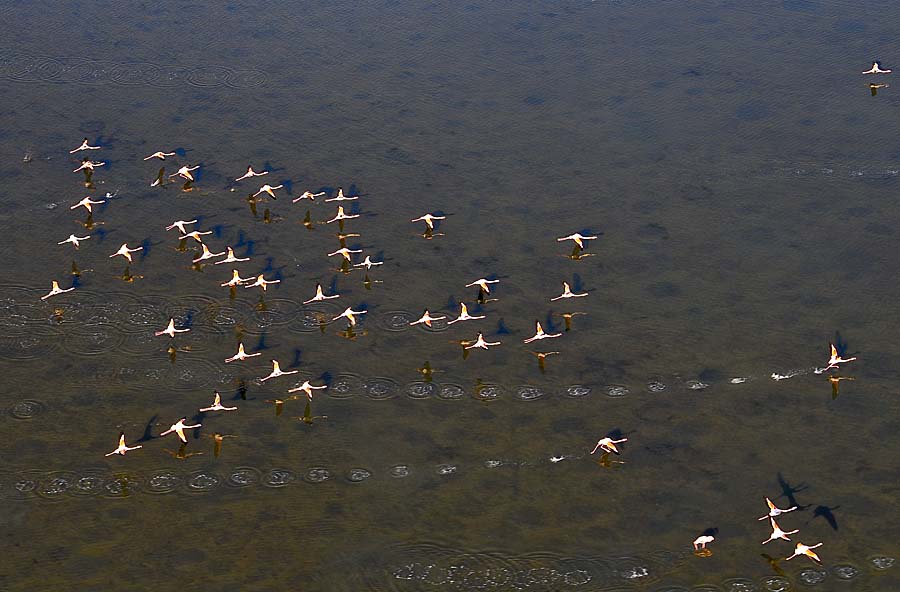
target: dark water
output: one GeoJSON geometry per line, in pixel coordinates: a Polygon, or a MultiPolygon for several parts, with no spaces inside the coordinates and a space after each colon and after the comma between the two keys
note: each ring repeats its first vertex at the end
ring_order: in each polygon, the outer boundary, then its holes
{"type": "Polygon", "coordinates": [[[0,48],[2,247],[3,456],[0,462],[1,588],[11,590],[142,590],[167,585],[209,590],[896,590],[899,583],[897,348],[893,328],[898,281],[896,89],[871,95],[863,71],[876,58],[893,67],[898,9],[893,3],[796,0],[753,2],[622,1],[617,2],[347,3],[72,3],[51,11],[21,2],[0,6],[9,33],[0,48]],[[260,300],[258,289],[227,293],[228,265],[193,268],[167,223],[195,217],[215,252],[230,244],[253,258],[237,269],[282,280],[260,300]],[[359,195],[347,245],[386,263],[365,274],[337,272],[335,224],[304,228],[301,219],[327,220],[336,204],[290,203],[289,195],[340,187],[359,195]],[[200,415],[183,460],[170,456],[175,440],[152,438],[126,457],[105,457],[122,429],[132,444],[209,404],[215,389],[238,412],[200,415]],[[497,276],[496,300],[477,310],[488,318],[433,332],[403,325],[426,308],[455,316],[460,300],[474,305],[473,279],[497,276]],[[821,567],[803,557],[771,565],[761,553],[786,558],[792,544],[765,539],[763,496],[801,509],[778,520],[804,544],[820,543],[821,567]],[[303,402],[290,400],[278,418],[268,400],[282,395],[299,378],[331,385],[313,400],[314,425],[297,422],[303,402]],[[250,211],[244,197],[262,183],[231,183],[250,163],[290,189],[250,211]],[[55,242],[86,232],[69,206],[88,194],[116,196],[95,209],[93,235],[78,251],[55,242]],[[147,187],[161,165],[169,175],[181,164],[201,164],[194,192],[147,187]],[[94,174],[95,189],[86,192],[72,150],[84,136],[105,148],[87,155],[110,163],[94,174]],[[340,338],[340,322],[318,329],[315,312],[337,314],[347,306],[368,309],[354,341],[340,338]],[[845,367],[837,398],[821,369],[836,338],[859,360],[845,367]],[[533,344],[557,351],[542,374],[525,344],[536,319],[564,337],[533,344]],[[586,453],[608,433],[626,436],[619,464],[601,467],[586,453]],[[578,261],[555,238],[580,230],[601,234],[578,261]],[[503,345],[462,358],[459,341],[480,332],[503,345]],[[408,220],[428,211],[447,214],[433,241],[408,220]],[[53,278],[69,288],[73,261],[84,271],[76,291],[40,302],[53,278]],[[123,282],[124,261],[107,257],[123,242],[145,245],[123,282]],[[690,541],[711,527],[718,530],[709,559],[692,556],[690,541]],[[324,307],[302,307],[319,282],[342,294],[324,307]],[[172,316],[193,330],[173,340],[151,336],[172,316]],[[301,374],[260,383],[275,359],[301,374]],[[566,280],[589,297],[550,303],[566,280]],[[226,366],[240,336],[256,358],[226,366]],[[140,160],[155,150],[180,148],[165,164],[140,160]],[[213,455],[212,432],[235,434],[213,455]],[[427,359],[436,371],[430,384],[417,371],[427,359]],[[565,332],[562,312],[583,312],[565,332]]]}

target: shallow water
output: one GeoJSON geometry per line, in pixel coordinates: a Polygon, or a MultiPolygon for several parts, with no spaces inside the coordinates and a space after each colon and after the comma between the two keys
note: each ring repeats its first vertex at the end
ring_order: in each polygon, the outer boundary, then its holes
{"type": "Polygon", "coordinates": [[[0,132],[4,278],[0,283],[3,457],[0,461],[1,587],[8,590],[148,588],[174,577],[188,589],[305,590],[895,590],[900,580],[897,512],[897,355],[891,323],[897,286],[897,175],[893,87],[871,96],[862,71],[876,58],[891,68],[896,5],[800,0],[755,3],[600,0],[577,2],[277,5],[156,2],[151,8],[74,3],[53,12],[14,2],[0,11],[15,32],[0,49],[0,92],[6,124],[0,132]],[[347,244],[385,262],[367,275],[337,271],[335,225],[302,226],[332,217],[336,204],[291,203],[286,192],[250,211],[244,197],[262,183],[231,183],[250,162],[298,196],[304,189],[361,194],[347,244]],[[194,270],[167,223],[196,216],[215,250],[235,245],[242,274],[282,279],[266,293],[220,288],[232,268],[210,265],[194,270]],[[88,155],[111,163],[95,172],[93,196],[116,196],[95,209],[92,236],[78,251],[55,242],[86,231],[69,207],[86,194],[72,149],[84,135],[105,148],[88,155]],[[105,457],[122,429],[132,444],[209,404],[215,389],[237,413],[205,414],[180,460],[172,440],[151,438],[127,457],[105,457]],[[764,546],[763,497],[802,508],[778,521],[808,545],[821,541],[822,567],[804,558],[770,564],[762,554],[785,558],[792,546],[782,540],[764,546]],[[433,330],[404,326],[424,309],[453,315],[478,294],[464,284],[496,274],[496,301],[470,310],[488,318],[433,330]],[[304,379],[330,384],[312,402],[315,424],[301,423],[302,401],[288,401],[280,417],[268,402],[304,379]],[[195,192],[147,187],[159,168],[201,163],[195,192]],[[844,367],[837,398],[821,369],[836,338],[861,359],[844,367]],[[367,308],[355,340],[342,339],[338,322],[319,329],[319,315],[348,307],[367,308]],[[625,435],[620,463],[602,467],[588,454],[599,437],[625,435]],[[601,233],[578,261],[555,238],[577,230],[601,233]],[[69,287],[73,260],[82,271],[76,291],[40,302],[52,278],[69,287]],[[107,257],[123,242],[145,246],[123,283],[124,261],[107,257]],[[480,332],[503,345],[463,357],[458,342],[480,332]],[[409,220],[427,211],[447,214],[431,241],[409,220]],[[707,528],[719,529],[709,558],[692,556],[690,542],[707,528]],[[341,293],[338,301],[303,307],[318,282],[341,293]],[[193,330],[172,340],[151,335],[171,318],[193,330]],[[525,346],[537,320],[564,337],[525,346]],[[261,383],[273,358],[301,373],[261,383]],[[239,338],[259,357],[226,366],[239,338]],[[563,280],[590,296],[555,303],[563,280]],[[140,160],[159,148],[183,151],[164,163],[140,160]],[[560,350],[541,372],[529,350],[560,350]],[[212,432],[235,434],[213,455],[212,432]],[[430,383],[417,371],[427,360],[436,371],[430,383]],[[558,313],[578,311],[569,330],[558,313]]]}

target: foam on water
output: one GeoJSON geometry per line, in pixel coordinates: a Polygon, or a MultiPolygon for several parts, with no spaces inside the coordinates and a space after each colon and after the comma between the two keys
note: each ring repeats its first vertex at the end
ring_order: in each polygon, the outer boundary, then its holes
{"type": "MultiPolygon", "coordinates": [[[[439,543],[423,542],[398,545],[384,550],[384,554],[393,559],[374,559],[373,563],[384,565],[360,574],[360,580],[368,584],[369,589],[387,589],[398,592],[423,590],[423,585],[430,589],[468,591],[472,590],[505,591],[531,590],[536,591],[585,590],[598,591],[631,590],[634,585],[644,586],[657,581],[691,556],[689,552],[656,551],[637,557],[610,556],[606,557],[569,557],[553,553],[542,552],[514,555],[492,550],[473,551],[457,549],[439,543]]],[[[681,590],[678,588],[662,588],[666,590],[681,590]]]]}
{"type": "Polygon", "coordinates": [[[42,402],[30,399],[26,399],[15,403],[8,408],[8,414],[15,419],[26,420],[31,419],[40,414],[44,411],[45,406],[42,402]]]}
{"type": "Polygon", "coordinates": [[[307,470],[303,476],[303,480],[309,483],[317,484],[318,483],[323,483],[331,478],[331,473],[326,467],[315,467],[307,470]]]}
{"type": "Polygon", "coordinates": [[[262,479],[262,474],[260,470],[253,467],[239,467],[230,471],[225,483],[229,486],[237,488],[249,487],[261,483],[262,479]]]}
{"type": "Polygon", "coordinates": [[[515,400],[524,401],[533,401],[546,398],[548,395],[546,391],[538,387],[529,385],[523,385],[515,389],[513,397],[515,400]]]}
{"type": "Polygon", "coordinates": [[[295,473],[287,469],[278,468],[276,469],[272,469],[262,474],[261,483],[264,487],[277,488],[284,487],[294,482],[297,478],[295,473]]]}
{"type": "Polygon", "coordinates": [[[410,469],[407,465],[399,464],[395,465],[389,469],[389,475],[394,478],[400,479],[408,477],[411,473],[410,469]]]}
{"type": "Polygon", "coordinates": [[[414,399],[426,399],[438,397],[440,390],[440,386],[433,382],[416,381],[405,386],[403,390],[407,397],[414,399]]]}
{"type": "Polygon", "coordinates": [[[499,399],[503,397],[506,389],[501,385],[490,383],[485,383],[477,386],[473,395],[477,399],[483,401],[490,401],[499,399]]]}
{"type": "Polygon", "coordinates": [[[359,394],[363,391],[363,379],[356,374],[344,372],[337,375],[329,386],[326,395],[339,399],[349,398],[359,394]]]}
{"type": "Polygon", "coordinates": [[[768,576],[763,578],[760,583],[761,583],[762,589],[768,592],[789,592],[794,589],[789,579],[783,576],[776,575],[774,576],[768,576]]]}
{"type": "Polygon", "coordinates": [[[799,376],[806,375],[816,371],[818,369],[814,368],[791,369],[786,371],[782,374],[774,371],[771,375],[772,380],[779,381],[788,379],[793,378],[799,376]]]}
{"type": "Polygon", "coordinates": [[[364,481],[368,479],[372,476],[372,472],[367,469],[358,467],[350,469],[347,475],[347,480],[353,483],[359,483],[364,481]]]}
{"type": "Polygon", "coordinates": [[[381,377],[375,377],[364,381],[362,384],[362,392],[369,398],[375,400],[382,400],[394,398],[400,392],[400,388],[396,381],[389,378],[381,377]]]}
{"type": "MultiPolygon", "coordinates": [[[[332,378],[323,395],[336,400],[363,397],[372,401],[389,401],[401,398],[419,401],[437,400],[450,401],[499,401],[548,402],[560,397],[574,399],[589,398],[595,390],[589,385],[577,384],[551,389],[541,386],[526,384],[511,387],[497,383],[478,383],[467,388],[451,382],[417,381],[401,384],[391,378],[378,376],[366,378],[354,373],[341,372],[332,378]]],[[[178,353],[177,364],[162,358],[146,359],[138,366],[119,364],[114,366],[88,365],[71,372],[71,379],[78,385],[139,391],[144,392],[155,385],[160,389],[183,392],[230,389],[237,383],[239,369],[194,356],[191,351],[178,353]]],[[[25,398],[7,407],[7,414],[14,419],[30,419],[46,411],[48,403],[25,398]]],[[[613,399],[620,399],[631,395],[633,391],[629,386],[619,384],[600,387],[600,392],[613,399]]],[[[680,392],[658,379],[653,379],[646,383],[643,395],[680,392]]],[[[681,392],[710,390],[710,384],[694,380],[683,382],[681,392]]],[[[317,379],[312,373],[302,372],[293,376],[289,387],[299,386],[303,381],[317,379]]],[[[259,376],[245,379],[258,386],[264,385],[259,378],[269,370],[267,366],[249,370],[259,376]]],[[[733,379],[719,384],[723,386],[745,384],[751,378],[742,378],[740,383],[733,379]]],[[[83,353],[89,357],[101,357],[102,352],[100,348],[83,353]]],[[[785,377],[775,377],[776,381],[809,372],[794,371],[785,377]]],[[[136,336],[128,336],[122,349],[129,349],[128,342],[136,336]]],[[[110,334],[104,330],[96,334],[102,338],[110,334]]],[[[151,342],[160,338],[146,337],[151,342]]]]}
{"type": "Polygon", "coordinates": [[[629,394],[629,390],[627,386],[621,385],[612,385],[604,387],[605,394],[609,397],[614,398],[618,398],[623,397],[629,394]]]}
{"type": "Polygon", "coordinates": [[[837,578],[841,580],[850,580],[855,578],[860,575],[860,570],[854,566],[846,563],[844,564],[839,564],[831,566],[831,573],[837,578]]]}
{"type": "Polygon", "coordinates": [[[152,494],[162,494],[174,492],[183,484],[183,477],[170,469],[162,469],[153,473],[146,479],[147,485],[145,491],[152,494]]]}
{"type": "Polygon", "coordinates": [[[466,397],[466,391],[462,386],[455,384],[442,384],[438,393],[438,398],[445,400],[458,400],[466,397]]]}
{"type": "MultiPolygon", "coordinates": [[[[20,286],[0,286],[0,305],[8,314],[0,316],[10,329],[0,340],[0,359],[23,361],[41,358],[56,351],[61,345],[66,352],[77,357],[101,356],[120,350],[138,356],[157,355],[157,360],[142,360],[141,368],[130,368],[126,365],[84,378],[136,387],[144,381],[159,382],[174,390],[217,388],[234,379],[234,370],[207,358],[183,356],[208,351],[221,335],[238,330],[248,335],[264,336],[269,328],[279,325],[298,332],[319,331],[336,313],[335,304],[326,302],[308,306],[287,298],[273,298],[253,304],[244,300],[226,306],[205,295],[189,295],[175,302],[166,295],[147,295],[139,297],[124,292],[119,303],[84,292],[73,303],[61,302],[51,308],[44,303],[37,304],[38,291],[20,286]],[[160,340],[152,334],[163,326],[168,318],[176,318],[180,325],[189,325],[191,331],[171,340],[160,340]],[[177,366],[166,365],[165,354],[170,346],[176,348],[177,366]]],[[[341,372],[334,377],[326,394],[334,399],[364,396],[373,400],[393,399],[402,394],[412,399],[438,399],[453,400],[468,398],[490,401],[510,398],[521,401],[548,400],[560,395],[571,398],[587,397],[595,387],[612,399],[628,396],[635,387],[625,384],[597,385],[571,385],[553,393],[535,385],[508,386],[492,382],[476,384],[472,390],[453,383],[415,382],[402,385],[391,378],[378,376],[368,378],[349,372],[341,372]]],[[[376,314],[371,328],[391,332],[413,329],[407,324],[417,316],[410,311],[395,310],[376,314]]],[[[823,373],[825,369],[813,366],[767,373],[777,382],[805,375],[823,373]]],[[[685,391],[704,391],[712,386],[708,381],[674,378],[685,391]]],[[[651,393],[665,393],[672,386],[659,378],[651,378],[641,390],[651,393]]],[[[753,374],[730,378],[725,384],[740,385],[752,380],[753,374]]]]}

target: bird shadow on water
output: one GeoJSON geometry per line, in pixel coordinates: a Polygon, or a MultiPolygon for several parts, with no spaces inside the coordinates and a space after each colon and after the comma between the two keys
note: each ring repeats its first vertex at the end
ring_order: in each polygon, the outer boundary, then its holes
{"type": "Polygon", "coordinates": [[[140,246],[142,247],[141,253],[139,257],[139,261],[143,263],[155,246],[163,244],[163,241],[159,241],[155,243],[149,238],[145,238],[142,242],[140,246]]]}
{"type": "MultiPolygon", "coordinates": [[[[430,213],[433,214],[432,215],[439,218],[445,218],[449,215],[442,210],[437,210],[430,213]]],[[[434,220],[434,232],[439,232],[443,222],[444,221],[440,219],[436,219],[438,220],[434,220]]]]}
{"type": "Polygon", "coordinates": [[[847,351],[848,343],[841,335],[840,331],[836,329],[834,336],[833,344],[841,356],[845,355],[854,356],[858,354],[859,352],[850,353],[847,351]]]}
{"type": "Polygon", "coordinates": [[[247,387],[246,382],[242,379],[238,379],[235,387],[234,394],[230,400],[241,400],[245,401],[248,400],[247,395],[247,387]]]}
{"type": "Polygon", "coordinates": [[[205,172],[204,169],[215,164],[216,163],[207,163],[201,162],[197,164],[200,168],[191,173],[194,178],[194,184],[198,184],[204,181],[204,178],[208,176],[205,172]]]}
{"type": "Polygon", "coordinates": [[[779,485],[782,491],[782,495],[779,497],[785,497],[788,501],[788,506],[795,506],[802,511],[809,507],[811,505],[802,505],[795,499],[795,494],[808,489],[808,485],[804,483],[800,483],[796,485],[791,485],[783,476],[780,472],[777,475],[779,485]]]}
{"type": "Polygon", "coordinates": [[[610,438],[614,440],[626,438],[630,435],[632,435],[636,432],[632,431],[627,433],[623,432],[621,428],[615,428],[606,433],[606,437],[610,438]]]}
{"type": "Polygon", "coordinates": [[[278,280],[283,280],[283,269],[286,267],[283,265],[276,267],[273,265],[274,261],[274,257],[266,257],[266,264],[261,273],[266,274],[270,273],[274,274],[273,279],[278,280]]]}
{"type": "Polygon", "coordinates": [[[254,348],[254,352],[267,350],[276,347],[268,343],[268,334],[264,331],[260,336],[254,348]]]}
{"type": "Polygon", "coordinates": [[[360,310],[367,311],[365,316],[369,319],[371,319],[373,314],[379,310],[378,306],[366,301],[361,301],[359,304],[360,310]]]}
{"type": "Polygon", "coordinates": [[[338,275],[333,275],[331,280],[328,286],[328,294],[336,294],[338,293],[337,289],[338,275]]]}
{"type": "Polygon", "coordinates": [[[199,412],[194,414],[191,418],[191,424],[200,424],[200,427],[192,430],[192,436],[194,440],[198,440],[202,437],[202,433],[203,429],[202,425],[204,418],[204,412],[199,412]]]}
{"type": "Polygon", "coordinates": [[[837,521],[833,511],[839,509],[841,506],[830,507],[822,505],[818,505],[813,511],[813,519],[820,517],[824,518],[826,520],[833,530],[838,531],[838,526],[837,521]]]}
{"type": "Polygon", "coordinates": [[[188,329],[192,328],[197,311],[193,309],[185,311],[181,316],[180,321],[181,327],[188,329]]]}
{"type": "Polygon", "coordinates": [[[547,333],[553,333],[558,329],[559,324],[552,319],[556,316],[552,310],[548,310],[542,325],[547,333]]]}
{"type": "Polygon", "coordinates": [[[576,273],[571,277],[573,278],[572,285],[572,289],[574,292],[587,291],[592,291],[585,289],[583,281],[580,274],[576,273]]]}
{"type": "Polygon", "coordinates": [[[105,148],[113,148],[114,144],[117,139],[113,136],[107,136],[99,135],[93,142],[89,142],[94,146],[99,146],[105,148]]]}
{"type": "Polygon", "coordinates": [[[116,232],[115,230],[108,230],[101,228],[97,228],[91,235],[92,237],[96,237],[98,242],[102,244],[106,238],[107,235],[116,232]]]}
{"type": "MultiPolygon", "coordinates": [[[[208,229],[213,232],[213,236],[218,239],[222,239],[224,235],[226,230],[234,226],[230,224],[214,224],[216,225],[209,226],[208,229]]],[[[204,223],[205,219],[210,217],[209,216],[205,216],[202,221],[198,216],[198,226],[204,223]]]]}
{"type": "Polygon", "coordinates": [[[139,440],[138,438],[138,442],[145,442],[154,439],[153,428],[156,424],[159,417],[158,415],[154,415],[146,422],[143,434],[139,440]]]}
{"type": "Polygon", "coordinates": [[[266,160],[263,164],[262,171],[269,171],[270,174],[287,170],[286,167],[277,167],[272,164],[270,160],[266,160]]]}
{"type": "Polygon", "coordinates": [[[239,231],[238,238],[237,242],[234,244],[233,248],[238,249],[236,248],[245,247],[246,249],[243,257],[251,257],[255,255],[255,241],[246,237],[244,231],[239,231]]]}

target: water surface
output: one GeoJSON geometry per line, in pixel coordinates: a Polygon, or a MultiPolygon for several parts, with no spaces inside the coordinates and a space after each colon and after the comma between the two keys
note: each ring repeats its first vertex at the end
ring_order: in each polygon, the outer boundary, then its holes
{"type": "Polygon", "coordinates": [[[175,578],[189,588],[340,590],[685,590],[797,589],[893,590],[897,585],[897,491],[894,305],[897,282],[897,146],[893,87],[871,96],[863,71],[876,58],[891,68],[896,7],[886,2],[791,1],[758,3],[626,1],[600,2],[289,4],[159,2],[146,7],[73,3],[53,12],[14,2],[0,12],[15,32],[0,49],[3,227],[3,431],[6,447],[0,467],[5,589],[148,589],[175,578]],[[360,271],[344,276],[325,254],[339,247],[332,224],[309,231],[299,222],[333,216],[333,204],[292,204],[285,193],[251,213],[244,197],[259,184],[231,183],[249,164],[273,170],[266,181],[289,181],[292,196],[306,189],[361,194],[348,245],[384,260],[367,291],[360,271]],[[227,293],[228,265],[193,269],[166,224],[199,216],[214,251],[233,244],[254,258],[240,270],[282,279],[260,305],[257,290],[227,293]],[[182,461],[167,454],[174,442],[153,438],[127,457],[104,458],[122,429],[133,442],[208,404],[217,388],[238,413],[203,416],[182,461]],[[72,149],[85,136],[104,145],[92,195],[116,195],[93,215],[99,224],[79,251],[54,243],[85,230],[68,207],[86,194],[72,149]],[[484,319],[434,333],[401,325],[427,309],[452,314],[477,294],[464,284],[492,273],[501,280],[484,319]],[[764,546],[763,496],[803,508],[779,521],[807,544],[823,541],[821,568],[802,557],[773,567],[759,554],[786,557],[792,546],[782,541],[764,546]],[[280,418],[266,402],[294,384],[291,376],[259,384],[273,359],[332,386],[314,400],[315,425],[300,423],[301,402],[289,402],[280,418]],[[341,339],[337,323],[320,333],[303,306],[318,281],[341,292],[341,300],[316,310],[338,313],[347,305],[369,309],[357,340],[341,339]],[[147,187],[160,166],[141,158],[169,147],[182,149],[175,164],[202,164],[195,192],[147,187]],[[560,312],[581,312],[563,338],[537,344],[558,351],[542,374],[525,344],[536,319],[563,331],[560,312]],[[837,399],[819,368],[836,338],[861,360],[846,366],[837,399]],[[628,437],[619,466],[599,467],[586,453],[610,432],[628,437]],[[151,338],[171,316],[192,324],[172,364],[166,338],[151,338]],[[554,239],[578,230],[601,234],[579,261],[554,239]],[[107,258],[124,241],[147,249],[129,271],[144,278],[123,283],[124,262],[107,258]],[[52,277],[69,287],[72,261],[85,271],[75,292],[39,302],[52,277]],[[457,341],[479,332],[504,345],[463,358],[457,341]],[[428,210],[447,214],[434,241],[408,220],[428,210]],[[691,556],[689,542],[708,528],[719,529],[711,558],[691,556]],[[239,333],[258,358],[227,366],[239,333]],[[551,304],[565,280],[590,297],[551,304]],[[211,432],[236,434],[214,458],[211,432]],[[430,387],[417,371],[427,359],[437,372],[430,387]]]}

